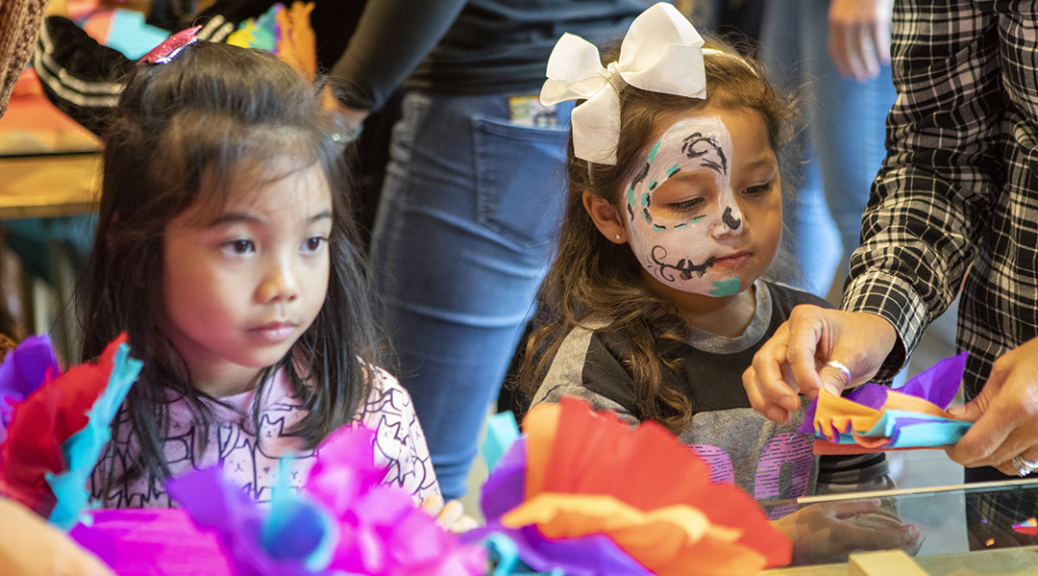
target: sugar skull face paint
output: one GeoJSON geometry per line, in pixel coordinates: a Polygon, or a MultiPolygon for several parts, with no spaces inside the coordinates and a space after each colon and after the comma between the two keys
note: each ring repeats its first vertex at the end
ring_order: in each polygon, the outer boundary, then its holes
{"type": "Polygon", "coordinates": [[[742,288],[737,268],[746,257],[732,240],[744,232],[743,217],[731,185],[732,142],[724,122],[718,116],[697,116],[678,121],[665,132],[648,152],[644,166],[625,188],[625,215],[630,232],[629,244],[642,266],[659,281],[677,290],[718,297],[734,294],[742,288]]]}

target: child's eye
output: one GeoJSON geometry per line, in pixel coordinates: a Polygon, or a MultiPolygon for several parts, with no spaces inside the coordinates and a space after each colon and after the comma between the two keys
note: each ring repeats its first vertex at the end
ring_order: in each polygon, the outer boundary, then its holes
{"type": "Polygon", "coordinates": [[[702,198],[696,197],[698,198],[693,198],[679,202],[668,204],[669,208],[675,211],[682,212],[690,212],[699,208],[703,202],[702,198]]]}
{"type": "Polygon", "coordinates": [[[309,238],[305,241],[303,245],[303,251],[309,253],[315,253],[319,251],[327,240],[327,239],[321,236],[317,236],[309,238]]]}
{"type": "Polygon", "coordinates": [[[243,255],[251,253],[255,251],[255,245],[251,240],[243,239],[237,239],[224,243],[221,248],[224,252],[233,255],[243,255]]]}
{"type": "Polygon", "coordinates": [[[747,188],[744,192],[746,195],[753,196],[760,196],[766,194],[771,188],[771,182],[760,185],[747,188]]]}

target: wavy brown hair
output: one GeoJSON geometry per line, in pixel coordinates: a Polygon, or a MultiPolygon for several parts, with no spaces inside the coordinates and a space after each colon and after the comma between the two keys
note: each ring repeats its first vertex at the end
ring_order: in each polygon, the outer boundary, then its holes
{"type": "MultiPolygon", "coordinates": [[[[167,65],[138,64],[128,79],[105,142],[99,224],[88,269],[83,358],[94,358],[122,331],[128,332],[132,354],[145,360],[138,382],[131,389],[114,426],[127,422],[139,441],[139,449],[121,469],[103,469],[103,496],[116,485],[149,472],[158,480],[170,475],[161,443],[167,431],[170,402],[185,400],[202,427],[213,426],[212,398],[195,389],[183,358],[163,331],[165,312],[163,297],[163,240],[168,224],[196,201],[224,203],[231,183],[244,175],[274,181],[294,175],[269,168],[288,155],[303,169],[319,164],[332,190],[332,228],[328,241],[330,276],[325,302],[313,323],[279,362],[265,369],[256,394],[259,399],[275,371],[285,369],[293,391],[309,413],[290,430],[311,448],[339,426],[351,421],[370,391],[372,374],[368,367],[380,364],[365,268],[350,210],[338,121],[321,108],[320,86],[311,86],[291,66],[264,52],[202,41],[189,45],[167,65]],[[200,197],[204,178],[209,196],[200,197]]],[[[250,420],[258,432],[258,401],[250,420]]]]}
{"type": "MultiPolygon", "coordinates": [[[[779,154],[791,139],[796,109],[791,98],[779,94],[766,79],[763,69],[755,62],[718,43],[708,42],[705,47],[721,51],[704,53],[708,98],[696,99],[645,91],[628,85],[621,89],[620,135],[617,144],[615,165],[592,163],[575,157],[571,136],[568,157],[568,191],[565,216],[559,236],[556,257],[541,288],[537,327],[527,342],[524,361],[520,371],[520,383],[527,395],[534,396],[565,336],[592,317],[610,319],[605,331],[624,331],[631,342],[629,369],[634,385],[634,396],[642,419],[658,421],[676,434],[692,419],[693,398],[665,384],[664,371],[678,371],[682,363],[667,352],[674,344],[687,340],[692,333],[673,304],[650,291],[643,283],[640,265],[628,245],[612,243],[599,232],[583,204],[583,194],[586,190],[608,200],[618,211],[622,211],[622,188],[640,167],[658,116],[672,113],[689,114],[708,107],[758,112],[764,121],[771,147],[779,154]]],[[[766,277],[773,279],[791,269],[789,256],[781,251],[766,277]]],[[[614,48],[603,57],[603,66],[617,59],[619,52],[614,48]]]]}

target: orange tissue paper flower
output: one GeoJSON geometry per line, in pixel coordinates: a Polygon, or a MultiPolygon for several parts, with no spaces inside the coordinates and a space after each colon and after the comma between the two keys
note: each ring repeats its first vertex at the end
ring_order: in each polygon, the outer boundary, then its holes
{"type": "Polygon", "coordinates": [[[501,517],[501,523],[510,529],[533,525],[548,539],[576,538],[601,533],[648,569],[660,575],[719,574],[753,574],[767,566],[783,566],[791,560],[791,543],[768,524],[766,517],[751,497],[734,486],[710,483],[710,467],[657,422],[646,422],[633,429],[611,412],[595,413],[585,401],[567,396],[558,404],[536,405],[525,418],[527,461],[524,501],[501,517]]]}

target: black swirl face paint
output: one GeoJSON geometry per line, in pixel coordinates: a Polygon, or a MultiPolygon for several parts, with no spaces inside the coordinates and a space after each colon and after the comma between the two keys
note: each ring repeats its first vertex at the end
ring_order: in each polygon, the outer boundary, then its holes
{"type": "Polygon", "coordinates": [[[651,148],[644,160],[644,164],[625,189],[625,211],[630,231],[629,243],[644,268],[661,282],[683,291],[716,296],[727,296],[740,291],[739,277],[731,270],[719,271],[713,268],[713,260],[728,250],[717,242],[720,235],[742,233],[742,217],[730,184],[730,157],[732,148],[729,133],[721,119],[714,116],[684,118],[669,128],[651,148]]]}

